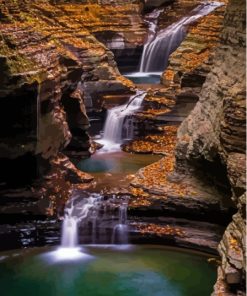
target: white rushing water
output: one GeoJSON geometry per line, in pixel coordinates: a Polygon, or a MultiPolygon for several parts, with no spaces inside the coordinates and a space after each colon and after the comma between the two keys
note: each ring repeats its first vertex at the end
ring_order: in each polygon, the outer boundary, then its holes
{"type": "Polygon", "coordinates": [[[87,198],[84,198],[80,201],[75,204],[74,205],[74,201],[69,203],[65,210],[65,214],[63,223],[62,227],[62,231],[61,248],[76,248],[78,245],[78,224],[80,224],[87,220],[92,218],[92,225],[96,225],[97,212],[97,208],[100,207],[103,196],[95,193],[96,194],[91,194],[91,196],[87,198]]]}
{"type": "Polygon", "coordinates": [[[182,18],[182,19],[157,33],[154,39],[154,35],[151,31],[151,36],[148,41],[144,46],[143,52],[142,54],[139,72],[157,72],[164,71],[168,64],[169,55],[180,45],[184,38],[186,34],[186,29],[188,25],[194,22],[198,19],[208,14],[218,7],[219,7],[225,4],[218,2],[208,2],[200,5],[192,11],[190,15],[182,18]]]}
{"type": "Polygon", "coordinates": [[[111,244],[119,244],[126,245],[128,241],[127,208],[128,208],[128,198],[126,197],[117,198],[114,196],[105,200],[103,195],[97,193],[93,193],[87,198],[76,198],[69,202],[65,208],[62,229],[61,245],[58,251],[59,256],[70,256],[75,257],[77,253],[83,251],[79,246],[79,239],[78,227],[87,231],[91,229],[91,243],[96,244],[96,234],[102,229],[99,227],[101,222],[108,221],[110,227],[112,227],[111,244]],[[118,218],[116,223],[115,215],[111,216],[118,208],[118,218]]]}
{"type": "Polygon", "coordinates": [[[62,230],[61,243],[60,247],[55,251],[46,254],[46,257],[52,262],[58,262],[66,260],[76,260],[85,259],[87,260],[93,257],[85,253],[84,249],[79,246],[79,239],[78,228],[80,223],[82,223],[91,217],[94,217],[95,209],[99,204],[103,197],[99,194],[92,194],[90,197],[81,199],[80,201],[75,203],[75,200],[70,201],[67,205],[64,212],[64,218],[62,226],[62,230]]]}
{"type": "Polygon", "coordinates": [[[77,218],[74,217],[69,215],[66,215],[63,222],[62,229],[62,241],[61,246],[65,248],[73,248],[77,246],[78,244],[78,223],[77,218]]]}
{"type": "Polygon", "coordinates": [[[121,204],[119,208],[119,220],[118,222],[113,229],[112,238],[112,244],[121,244],[125,245],[128,244],[128,231],[127,216],[127,212],[128,204],[129,203],[125,202],[121,204]]]}
{"type": "Polygon", "coordinates": [[[103,152],[110,152],[120,150],[120,146],[124,139],[130,139],[133,135],[133,122],[130,116],[137,111],[141,106],[146,94],[146,92],[138,90],[135,95],[131,96],[127,104],[121,105],[113,108],[107,111],[107,116],[104,128],[102,140],[97,141],[104,146],[100,151],[103,152]],[[126,120],[128,116],[129,120],[126,120]]]}
{"type": "Polygon", "coordinates": [[[81,230],[80,233],[81,239],[88,238],[86,234],[91,233],[91,240],[88,241],[89,244],[97,244],[101,245],[102,234],[105,247],[106,230],[111,231],[109,234],[108,246],[119,249],[129,249],[128,240],[128,223],[127,219],[128,197],[126,196],[116,197],[114,194],[111,198],[104,199],[104,196],[98,193],[91,193],[89,197],[84,197],[78,196],[69,201],[64,211],[64,218],[62,226],[61,244],[59,248],[51,252],[45,253],[43,257],[50,262],[53,263],[64,261],[83,260],[88,260],[93,258],[79,243],[79,226],[81,230]]]}

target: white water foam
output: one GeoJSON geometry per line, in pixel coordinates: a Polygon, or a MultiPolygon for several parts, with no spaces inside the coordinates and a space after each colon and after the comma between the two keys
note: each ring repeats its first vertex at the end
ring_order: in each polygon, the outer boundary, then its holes
{"type": "Polygon", "coordinates": [[[131,139],[133,136],[133,122],[130,117],[140,108],[144,99],[146,95],[146,92],[138,90],[135,95],[131,96],[127,104],[121,105],[108,110],[107,117],[104,128],[103,139],[96,141],[105,146],[99,151],[99,153],[106,152],[112,152],[120,150],[120,146],[123,142],[124,139],[131,139]],[[126,120],[128,116],[131,120],[126,120]]]}

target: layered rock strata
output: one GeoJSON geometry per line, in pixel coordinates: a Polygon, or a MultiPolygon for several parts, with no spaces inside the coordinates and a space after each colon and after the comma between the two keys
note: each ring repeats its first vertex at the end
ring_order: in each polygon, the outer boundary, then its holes
{"type": "MultiPolygon", "coordinates": [[[[245,87],[245,1],[240,1],[231,0],[228,5],[224,21],[224,29],[221,36],[220,46],[216,53],[212,62],[212,66],[201,92],[199,101],[194,109],[189,116],[182,124],[178,132],[178,141],[176,151],[177,171],[185,170],[202,164],[213,163],[218,163],[219,166],[225,167],[228,179],[232,189],[232,199],[237,207],[238,211],[233,217],[233,220],[227,228],[219,247],[219,251],[222,258],[222,263],[219,268],[218,279],[215,289],[214,295],[244,295],[245,267],[244,256],[245,258],[245,229],[246,225],[245,210],[245,168],[245,87]]],[[[215,173],[211,172],[215,178],[215,173]]]]}
{"type": "Polygon", "coordinates": [[[197,20],[197,22],[192,24],[187,28],[188,32],[185,38],[179,47],[169,56],[169,65],[163,74],[161,80],[164,85],[168,86],[172,86],[176,89],[176,93],[182,95],[190,94],[190,95],[198,98],[198,95],[209,71],[212,64],[212,58],[215,54],[215,50],[218,46],[220,41],[220,35],[223,28],[223,21],[226,1],[222,0],[222,6],[217,8],[209,14],[197,20]]]}
{"type": "MultiPolygon", "coordinates": [[[[133,188],[133,192],[136,197],[133,201],[132,206],[134,208],[149,206],[153,206],[173,215],[175,214],[186,215],[187,210],[199,215],[195,219],[209,219],[210,212],[216,214],[220,220],[228,221],[230,213],[226,210],[229,206],[229,200],[222,201],[225,195],[229,197],[229,181],[225,185],[226,177],[213,182],[205,178],[203,179],[201,174],[195,175],[183,176],[175,174],[171,175],[174,169],[177,165],[174,160],[174,150],[176,139],[172,139],[165,128],[160,127],[165,140],[158,138],[159,143],[163,147],[159,151],[167,156],[157,163],[150,166],[139,171],[131,184],[133,188]],[[222,193],[222,188],[227,191],[222,193]],[[192,210],[192,208],[197,209],[199,211],[192,210]]],[[[220,33],[223,27],[223,16],[225,9],[224,5],[206,16],[198,20],[197,23],[190,26],[188,34],[178,49],[171,55],[168,69],[163,73],[162,81],[165,86],[162,86],[162,99],[155,98],[162,107],[162,101],[174,102],[165,112],[158,114],[159,110],[153,110],[154,115],[161,125],[161,121],[165,125],[172,124],[178,125],[189,113],[198,99],[198,95],[212,64],[212,56],[214,56],[216,49],[220,42],[220,33]]],[[[156,151],[157,147],[144,141],[138,141],[128,148],[138,152],[145,146],[145,151],[156,151]]],[[[209,169],[218,171],[220,175],[225,173],[221,171],[221,167],[217,169],[217,165],[209,169]]],[[[143,112],[146,117],[150,115],[143,112]]],[[[154,102],[154,97],[150,99],[154,102]]],[[[196,5],[195,1],[192,5],[196,5]]]]}
{"type": "MultiPolygon", "coordinates": [[[[3,181],[8,183],[13,179],[23,178],[24,183],[35,177],[42,175],[49,166],[49,159],[63,149],[70,143],[70,150],[88,151],[89,141],[86,131],[89,125],[88,119],[85,111],[85,105],[91,108],[104,92],[129,91],[131,84],[120,75],[117,69],[111,52],[88,31],[87,24],[91,24],[94,16],[89,13],[89,19],[84,15],[72,15],[77,10],[87,11],[85,6],[77,4],[53,4],[48,1],[25,1],[0,1],[1,21],[0,25],[1,37],[0,56],[1,62],[1,87],[0,91],[1,103],[1,142],[0,149],[2,174],[6,177],[3,181]],[[21,167],[25,162],[27,177],[21,167]],[[16,172],[15,176],[11,175],[14,170],[16,172]],[[9,114],[5,120],[4,114],[9,114]]],[[[109,14],[116,8],[108,9],[109,14]]]]}

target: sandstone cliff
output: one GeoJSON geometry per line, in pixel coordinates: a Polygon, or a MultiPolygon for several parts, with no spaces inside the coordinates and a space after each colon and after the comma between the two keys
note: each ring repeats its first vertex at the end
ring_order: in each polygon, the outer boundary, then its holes
{"type": "MultiPolygon", "coordinates": [[[[215,291],[214,295],[243,295],[245,272],[245,227],[246,223],[245,216],[245,201],[244,194],[246,189],[245,186],[245,87],[245,5],[244,1],[231,0],[228,5],[224,21],[224,28],[221,38],[220,46],[215,55],[213,60],[213,64],[204,84],[201,92],[199,101],[189,116],[182,124],[178,132],[178,141],[176,149],[176,155],[177,169],[184,172],[185,168],[197,166],[203,163],[205,168],[205,164],[215,163],[222,168],[225,167],[232,190],[232,198],[238,208],[238,212],[233,216],[233,220],[226,230],[219,247],[219,251],[222,258],[222,262],[218,272],[218,280],[215,286],[215,291]]],[[[211,171],[212,177],[217,178],[216,171],[211,171]]]]}

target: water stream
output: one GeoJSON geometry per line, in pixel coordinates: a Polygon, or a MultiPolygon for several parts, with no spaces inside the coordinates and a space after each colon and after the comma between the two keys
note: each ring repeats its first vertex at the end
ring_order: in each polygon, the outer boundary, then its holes
{"type": "MultiPolygon", "coordinates": [[[[128,233],[127,210],[128,204],[127,199],[121,199],[109,198],[106,202],[102,194],[91,193],[88,198],[76,198],[69,202],[65,210],[65,215],[62,230],[62,237],[61,248],[76,248],[79,241],[79,229],[86,229],[91,228],[90,233],[91,236],[90,243],[94,244],[98,242],[100,235],[102,221],[107,215],[113,217],[111,223],[112,233],[109,243],[116,244],[128,244],[128,233]],[[111,214],[117,208],[118,210],[118,218],[111,214]]],[[[192,11],[190,15],[185,17],[163,30],[157,32],[157,28],[158,18],[162,10],[155,10],[149,17],[149,34],[148,41],[144,48],[139,72],[162,71],[166,67],[170,53],[175,50],[182,41],[186,33],[186,28],[188,25],[204,15],[206,15],[223,3],[212,2],[202,4],[192,11]]],[[[131,139],[134,137],[134,129],[133,114],[139,110],[147,92],[137,90],[136,94],[132,96],[126,104],[118,106],[108,110],[103,132],[103,138],[99,141],[103,146],[98,155],[110,152],[119,151],[120,147],[124,140],[131,139]]],[[[108,160],[107,159],[107,171],[110,172],[108,160]]],[[[86,167],[91,164],[85,161],[86,167]]],[[[100,162],[97,159],[96,164],[100,162]]]]}
{"type": "Polygon", "coordinates": [[[126,245],[128,242],[128,227],[127,218],[128,198],[126,197],[116,198],[115,195],[106,199],[104,199],[103,195],[96,193],[91,193],[88,198],[78,196],[73,199],[66,205],[62,229],[61,249],[57,250],[61,253],[61,251],[68,253],[72,250],[72,255],[74,255],[73,250],[76,250],[79,246],[80,240],[79,229],[82,229],[82,233],[83,235],[89,232],[91,237],[90,244],[102,243],[97,238],[101,236],[101,230],[105,229],[101,226],[107,221],[108,227],[112,228],[112,233],[109,237],[108,244],[122,244],[126,245]]]}
{"type": "Polygon", "coordinates": [[[218,7],[222,6],[223,4],[219,2],[208,2],[200,5],[191,12],[191,15],[184,17],[179,21],[171,25],[165,29],[158,32],[155,38],[151,37],[151,42],[148,41],[144,46],[143,53],[141,59],[140,67],[139,72],[157,72],[164,71],[168,64],[168,60],[170,55],[181,43],[185,37],[188,25],[194,22],[198,19],[208,14],[218,7]]]}
{"type": "Polygon", "coordinates": [[[163,30],[157,31],[157,21],[154,17],[155,15],[159,16],[162,10],[155,10],[153,14],[148,15],[147,21],[149,25],[148,36],[146,44],[144,46],[140,62],[139,71],[132,73],[127,73],[125,76],[134,82],[138,84],[143,83],[151,83],[158,84],[160,81],[160,76],[165,69],[167,68],[170,54],[175,51],[182,42],[186,36],[187,32],[188,25],[193,23],[200,18],[208,14],[217,8],[225,4],[218,2],[205,2],[197,7],[191,11],[189,15],[172,24],[163,30]]]}
{"type": "MultiPolygon", "coordinates": [[[[81,160],[76,166],[82,170],[93,174],[98,186],[74,196],[65,206],[61,232],[61,244],[56,250],[48,249],[15,252],[0,257],[4,259],[0,263],[0,283],[2,291],[8,291],[7,296],[23,295],[50,296],[64,295],[111,296],[137,296],[141,295],[152,296],[164,295],[169,296],[206,296],[210,294],[215,280],[216,272],[203,257],[180,252],[175,250],[171,251],[158,246],[137,246],[129,248],[129,232],[131,233],[131,221],[128,221],[128,196],[110,193],[110,189],[116,188],[115,192],[129,185],[129,177],[139,169],[159,159],[158,155],[131,155],[121,151],[121,145],[126,140],[134,139],[135,133],[135,124],[133,114],[141,108],[146,92],[137,90],[136,94],[130,97],[127,103],[108,110],[102,139],[98,141],[104,147],[89,159],[81,160]]],[[[146,21],[149,25],[148,38],[143,50],[139,71],[126,76],[143,82],[143,77],[147,78],[149,83],[157,83],[162,72],[167,67],[169,56],[180,44],[185,36],[188,25],[224,4],[217,2],[201,4],[187,16],[163,30],[157,32],[159,15],[164,10],[158,9],[148,15],[146,21]]],[[[37,122],[37,136],[39,133],[39,122],[37,122]]],[[[40,108],[37,104],[37,114],[40,108]]]]}
{"type": "Polygon", "coordinates": [[[128,244],[128,233],[127,214],[128,202],[123,202],[119,207],[119,219],[118,224],[114,227],[112,235],[112,244],[114,244],[119,243],[124,245],[128,244]]]}
{"type": "Polygon", "coordinates": [[[130,139],[133,137],[134,129],[132,117],[131,117],[141,106],[146,94],[146,92],[138,90],[135,95],[131,96],[127,104],[121,105],[113,108],[108,111],[103,133],[103,139],[97,141],[105,146],[101,150],[101,152],[109,152],[116,151],[120,150],[120,145],[124,142],[122,141],[126,139],[130,139]]]}

